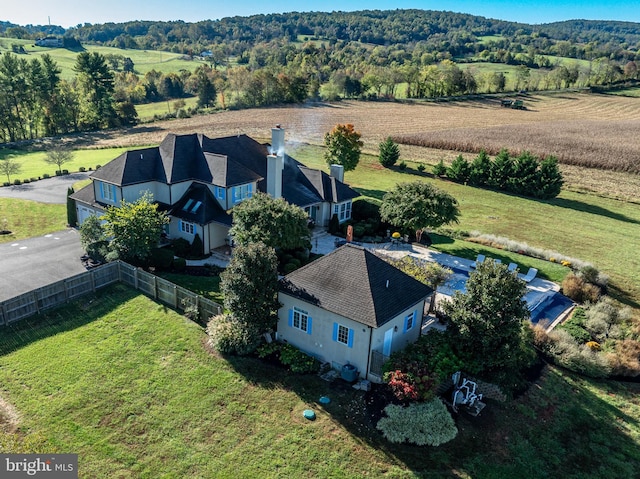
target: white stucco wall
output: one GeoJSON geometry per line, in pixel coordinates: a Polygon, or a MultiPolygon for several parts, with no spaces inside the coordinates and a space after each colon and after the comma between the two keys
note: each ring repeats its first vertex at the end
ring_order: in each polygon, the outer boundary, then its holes
{"type": "Polygon", "coordinates": [[[347,318],[334,314],[316,306],[279,292],[279,300],[282,305],[278,312],[278,340],[287,342],[323,361],[335,363],[341,366],[348,363],[355,365],[359,372],[360,377],[379,382],[379,377],[372,376],[367,372],[370,356],[370,345],[372,350],[383,351],[385,333],[389,330],[393,330],[391,352],[403,349],[407,345],[417,340],[419,336],[424,306],[424,300],[399,314],[379,328],[372,328],[347,318]],[[311,318],[311,335],[296,328],[289,326],[289,311],[296,306],[306,311],[311,318]],[[334,321],[353,330],[353,347],[334,341],[333,336],[334,321]],[[415,310],[417,314],[413,326],[409,331],[404,332],[405,318],[415,310]]]}

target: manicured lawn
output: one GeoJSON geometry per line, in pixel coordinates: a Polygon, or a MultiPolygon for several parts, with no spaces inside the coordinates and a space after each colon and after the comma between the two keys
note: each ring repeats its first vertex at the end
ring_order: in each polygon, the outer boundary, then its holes
{"type": "Polygon", "coordinates": [[[252,358],[218,358],[203,348],[206,336],[200,327],[176,313],[123,286],[115,286],[46,314],[0,329],[0,395],[19,412],[18,434],[4,432],[0,413],[0,451],[78,452],[80,477],[102,478],[123,477],[268,477],[509,478],[570,478],[633,477],[640,466],[640,426],[634,418],[640,417],[639,384],[587,381],[552,368],[524,396],[504,404],[489,402],[479,419],[460,414],[456,420],[460,433],[455,440],[439,448],[393,445],[385,442],[372,426],[362,393],[347,386],[331,385],[314,376],[297,376],[252,358]],[[312,407],[318,416],[313,423],[302,418],[302,411],[312,407]],[[316,402],[321,395],[330,396],[332,403],[324,407],[316,402]]]}
{"type": "MultiPolygon", "coordinates": [[[[418,179],[430,182],[453,195],[459,201],[461,213],[460,224],[452,226],[464,231],[476,231],[507,237],[513,240],[527,243],[531,246],[550,250],[594,264],[599,270],[610,276],[613,287],[610,291],[615,297],[636,307],[640,307],[640,257],[637,253],[640,249],[640,205],[633,203],[565,190],[554,200],[540,201],[462,185],[424,175],[418,176],[415,163],[407,161],[408,169],[404,172],[383,169],[373,155],[363,155],[357,168],[345,174],[345,181],[366,196],[379,199],[398,182],[409,182],[418,179]]],[[[456,241],[450,245],[437,245],[444,251],[473,259],[478,252],[496,256],[497,252],[473,243],[456,241]]],[[[291,153],[295,158],[311,167],[328,169],[322,157],[323,149],[316,146],[303,146],[291,153]]],[[[522,265],[533,266],[535,262],[528,258],[514,256],[502,252],[498,253],[522,265]]],[[[538,264],[550,279],[559,280],[557,265],[545,266],[538,264]]],[[[431,165],[427,165],[426,173],[430,171],[431,165]]]]}
{"type": "Polygon", "coordinates": [[[223,303],[223,296],[220,291],[220,276],[199,276],[166,272],[157,272],[159,276],[206,298],[221,304],[223,303]]]}
{"type": "MultiPolygon", "coordinates": [[[[8,157],[12,158],[21,165],[21,170],[18,174],[10,176],[10,182],[13,183],[14,178],[19,180],[42,177],[45,173],[54,176],[57,169],[56,165],[45,164],[46,152],[42,151],[32,152],[22,150],[4,149],[0,149],[0,160],[8,157]]],[[[95,169],[99,165],[103,165],[119,156],[122,153],[128,149],[125,148],[112,148],[108,149],[95,149],[73,150],[73,159],[63,165],[63,169],[73,172],[79,171],[80,167],[95,169]]],[[[0,184],[8,180],[5,176],[0,179],[0,184]]]]}
{"type": "Polygon", "coordinates": [[[13,233],[9,235],[0,235],[0,243],[10,242],[41,235],[66,228],[67,221],[66,210],[66,205],[40,203],[26,200],[6,198],[0,198],[0,230],[5,229],[5,224],[4,220],[6,219],[6,228],[13,233]]]}

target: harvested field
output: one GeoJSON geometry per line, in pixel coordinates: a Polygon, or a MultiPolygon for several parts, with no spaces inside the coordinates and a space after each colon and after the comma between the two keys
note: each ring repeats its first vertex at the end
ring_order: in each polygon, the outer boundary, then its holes
{"type": "MultiPolygon", "coordinates": [[[[636,186],[640,181],[638,175],[593,169],[576,170],[586,149],[589,163],[598,169],[619,161],[627,165],[628,171],[638,171],[640,160],[640,136],[637,132],[640,126],[640,98],[634,98],[582,93],[565,93],[525,96],[526,111],[501,108],[499,99],[458,102],[420,102],[410,103],[346,101],[328,104],[324,103],[223,112],[210,115],[145,124],[130,128],[75,135],[64,139],[75,147],[129,147],[159,143],[169,131],[180,134],[198,132],[214,137],[245,133],[259,140],[269,141],[269,129],[280,122],[287,130],[287,142],[322,144],[324,134],[338,123],[353,123],[362,134],[366,152],[378,155],[378,143],[388,136],[436,134],[442,132],[467,140],[457,133],[458,129],[474,136],[491,129],[501,132],[500,145],[514,151],[521,149],[535,150],[533,143],[524,143],[517,135],[529,132],[530,140],[555,147],[547,153],[559,155],[581,145],[581,156],[562,168],[569,188],[638,201],[640,194],[636,186]],[[624,133],[615,129],[624,126],[624,133]],[[626,188],[627,177],[632,184],[626,188]],[[609,188],[612,183],[620,187],[609,188]],[[592,160],[597,157],[602,164],[592,160]]],[[[402,145],[402,159],[433,164],[443,157],[446,161],[456,155],[450,150],[439,150],[402,145]]]]}
{"type": "Polygon", "coordinates": [[[484,148],[490,155],[495,155],[506,146],[513,155],[519,155],[524,149],[540,157],[555,155],[560,163],[579,166],[640,174],[640,141],[635,140],[640,130],[640,120],[612,121],[578,120],[569,121],[508,125],[486,128],[460,128],[427,132],[416,134],[394,135],[394,140],[401,144],[456,151],[477,153],[484,148]]]}

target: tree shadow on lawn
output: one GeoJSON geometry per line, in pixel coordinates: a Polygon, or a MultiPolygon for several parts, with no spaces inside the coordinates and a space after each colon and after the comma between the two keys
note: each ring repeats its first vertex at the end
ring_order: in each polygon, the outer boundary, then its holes
{"type": "Polygon", "coordinates": [[[379,190],[374,190],[362,188],[352,188],[354,189],[363,196],[373,198],[382,201],[383,196],[387,193],[387,191],[379,190]]]}
{"type": "Polygon", "coordinates": [[[115,285],[82,297],[64,306],[23,319],[5,326],[0,326],[0,356],[5,355],[45,338],[81,327],[107,314],[118,307],[123,303],[141,294],[133,289],[120,285],[115,285]]]}
{"type": "Polygon", "coordinates": [[[586,203],[580,201],[563,198],[556,198],[547,202],[548,204],[577,211],[605,217],[618,221],[634,224],[640,224],[640,221],[602,207],[586,203]]]}

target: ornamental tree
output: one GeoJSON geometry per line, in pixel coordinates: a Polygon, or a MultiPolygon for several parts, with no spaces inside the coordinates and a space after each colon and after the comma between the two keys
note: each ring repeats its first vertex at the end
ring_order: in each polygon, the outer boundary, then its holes
{"type": "Polygon", "coordinates": [[[416,182],[399,184],[392,190],[384,195],[380,211],[382,220],[387,222],[398,228],[415,232],[417,241],[426,228],[436,228],[449,223],[458,222],[459,210],[457,200],[447,193],[427,183],[416,181],[416,182]]]}
{"type": "Polygon", "coordinates": [[[62,167],[65,163],[70,162],[73,158],[73,152],[67,149],[59,147],[57,147],[47,151],[46,156],[44,159],[45,163],[55,166],[60,173],[62,173],[62,167]]]}
{"type": "Polygon", "coordinates": [[[110,250],[115,257],[136,263],[142,263],[150,256],[152,248],[156,247],[160,239],[163,227],[169,220],[165,213],[158,210],[158,205],[154,203],[151,193],[146,192],[135,202],[128,202],[122,199],[120,207],[108,207],[103,218],[106,222],[104,228],[107,237],[111,237],[110,250]]]}
{"type": "Polygon", "coordinates": [[[327,149],[324,156],[328,165],[335,164],[343,165],[345,171],[350,171],[355,169],[359,161],[362,148],[364,144],[361,140],[361,134],[356,131],[353,124],[337,124],[331,131],[325,134],[324,141],[327,149]]]}
{"type": "Polygon", "coordinates": [[[310,248],[310,231],[307,225],[308,217],[304,210],[287,202],[282,198],[275,199],[266,194],[258,192],[248,199],[233,208],[233,225],[230,232],[235,242],[241,245],[248,245],[259,241],[270,247],[288,250],[300,248],[310,248]]]}
{"type": "Polygon", "coordinates": [[[512,273],[508,271],[506,266],[492,261],[487,261],[478,264],[476,270],[471,273],[466,285],[466,293],[456,292],[451,300],[439,304],[452,323],[451,331],[453,342],[461,357],[465,358],[465,368],[468,372],[479,375],[507,386],[514,386],[518,384],[522,370],[531,364],[535,356],[530,339],[531,330],[528,325],[530,315],[524,297],[526,290],[526,284],[512,273]]]}

